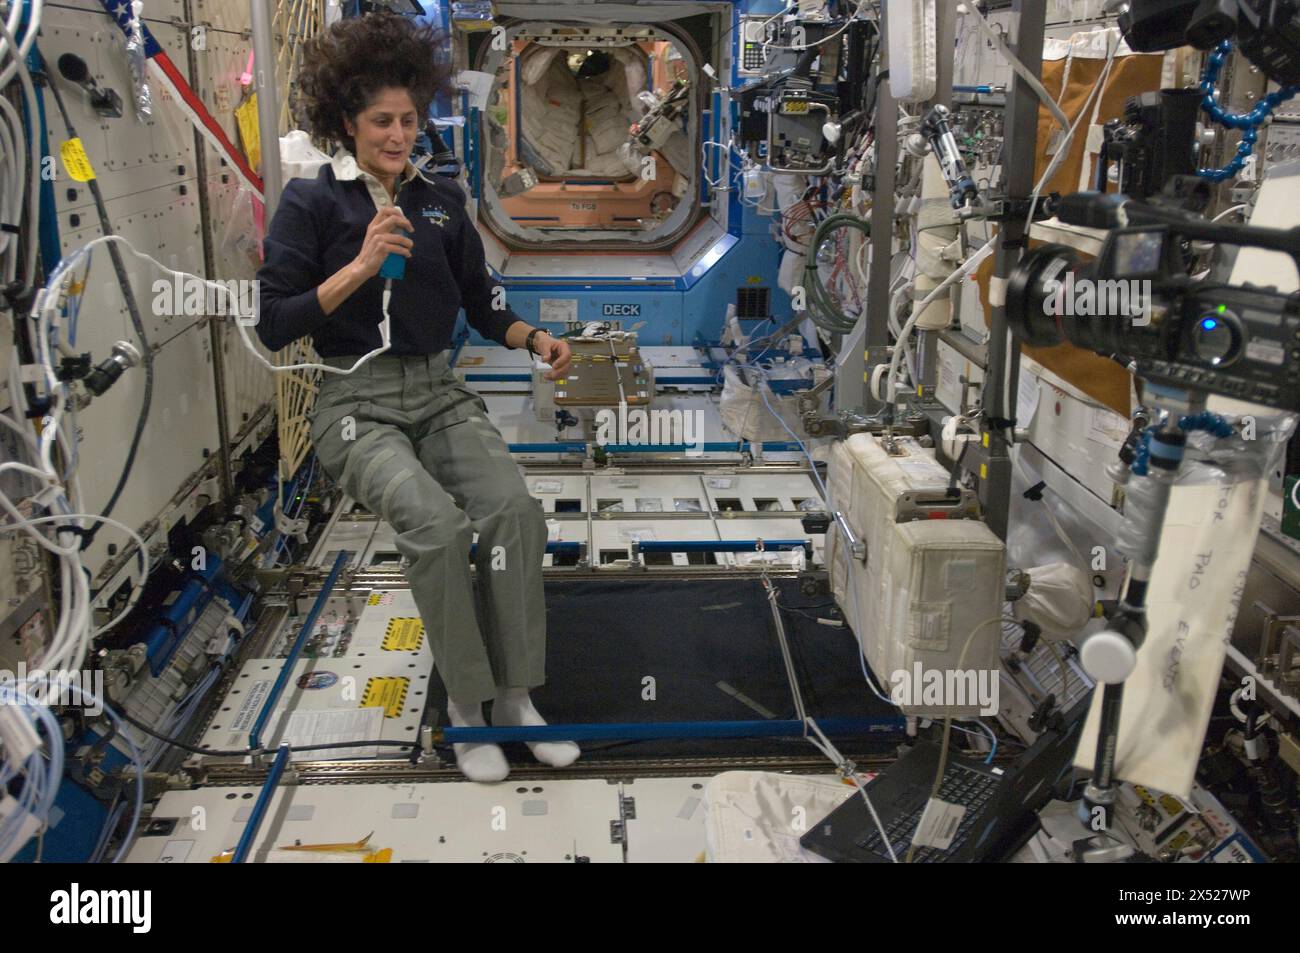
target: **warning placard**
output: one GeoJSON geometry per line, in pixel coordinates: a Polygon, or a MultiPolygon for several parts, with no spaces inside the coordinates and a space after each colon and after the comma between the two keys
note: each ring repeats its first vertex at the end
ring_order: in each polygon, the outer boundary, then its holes
{"type": "Polygon", "coordinates": [[[388,622],[384,638],[382,642],[382,649],[390,651],[417,651],[421,646],[424,632],[422,620],[418,618],[395,617],[388,622]]]}
{"type": "Polygon", "coordinates": [[[409,683],[406,677],[382,676],[369,678],[359,707],[378,707],[383,709],[385,718],[396,718],[401,716],[409,683]]]}

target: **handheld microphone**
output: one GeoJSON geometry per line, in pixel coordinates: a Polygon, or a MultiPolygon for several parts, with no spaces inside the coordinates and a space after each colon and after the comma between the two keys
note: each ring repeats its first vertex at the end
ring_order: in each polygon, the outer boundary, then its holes
{"type": "MultiPolygon", "coordinates": [[[[404,279],[406,263],[406,257],[394,251],[387,256],[379,272],[379,276],[386,279],[404,279]]],[[[413,238],[413,234],[405,230],[399,232],[409,238],[413,238]]]]}

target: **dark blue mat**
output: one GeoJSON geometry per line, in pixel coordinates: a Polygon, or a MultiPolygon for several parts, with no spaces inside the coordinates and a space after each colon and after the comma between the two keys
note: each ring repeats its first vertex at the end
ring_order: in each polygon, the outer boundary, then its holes
{"type": "MultiPolygon", "coordinates": [[[[621,578],[546,581],[548,624],[547,684],[533,693],[538,708],[551,723],[661,722],[794,718],[795,712],[768,599],[758,579],[621,578]]],[[[774,579],[795,667],[808,713],[814,717],[887,718],[897,712],[873,696],[862,679],[855,638],[847,628],[819,624],[817,618],[841,619],[829,596],[803,597],[794,579],[774,579]]],[[[590,743],[583,748],[599,757],[754,757],[817,753],[805,740],[779,739],[696,739],[590,743]]],[[[853,752],[885,751],[895,743],[884,733],[850,739],[853,752]]],[[[525,764],[530,757],[522,745],[507,745],[510,758],[525,764]]],[[[439,682],[434,702],[446,716],[439,682]]]]}

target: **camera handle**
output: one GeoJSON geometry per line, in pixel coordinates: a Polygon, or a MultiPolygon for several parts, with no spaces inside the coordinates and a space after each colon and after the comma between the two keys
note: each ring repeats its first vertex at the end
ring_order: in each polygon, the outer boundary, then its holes
{"type": "Polygon", "coordinates": [[[1218,243],[1241,247],[1252,247],[1281,252],[1288,255],[1300,271],[1300,226],[1285,229],[1257,226],[1224,224],[1208,221],[1196,213],[1168,204],[1138,202],[1121,194],[1084,191],[1062,196],[1055,204],[1054,211],[1060,221],[1066,224],[1107,230],[1117,228],[1148,226],[1166,226],[1169,232],[1184,240],[1218,243]]]}

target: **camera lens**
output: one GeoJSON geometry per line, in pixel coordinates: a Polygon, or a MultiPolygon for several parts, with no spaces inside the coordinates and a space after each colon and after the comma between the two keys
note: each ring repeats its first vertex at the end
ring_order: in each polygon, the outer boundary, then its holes
{"type": "Polygon", "coordinates": [[[1026,256],[1008,278],[1006,301],[1007,319],[1012,333],[1030,346],[1043,347],[1067,343],[1105,355],[1126,355],[1134,342],[1130,339],[1131,329],[1146,324],[1146,299],[1129,287],[1134,283],[1111,279],[1099,280],[1096,263],[1067,246],[1049,244],[1038,247],[1026,256]]]}
{"type": "Polygon", "coordinates": [[[1065,297],[1068,275],[1081,273],[1084,267],[1080,256],[1070,247],[1054,244],[1046,244],[1035,249],[1023,258],[1009,277],[1006,294],[1006,315],[1011,332],[1030,346],[1049,347],[1074,339],[1074,335],[1066,325],[1068,321],[1065,297]]]}
{"type": "Polygon", "coordinates": [[[1233,362],[1240,352],[1241,338],[1240,319],[1223,305],[1201,314],[1190,328],[1189,345],[1193,358],[1211,367],[1224,366],[1233,362]]]}

